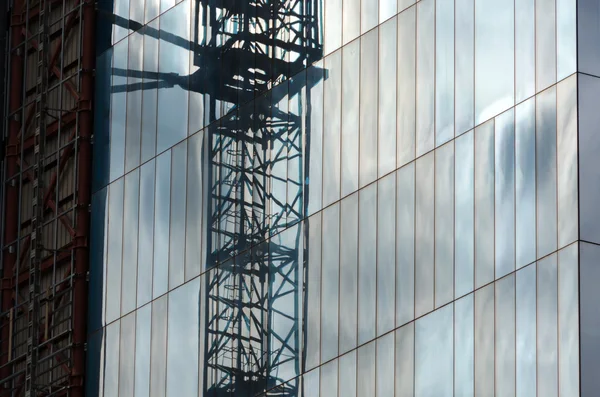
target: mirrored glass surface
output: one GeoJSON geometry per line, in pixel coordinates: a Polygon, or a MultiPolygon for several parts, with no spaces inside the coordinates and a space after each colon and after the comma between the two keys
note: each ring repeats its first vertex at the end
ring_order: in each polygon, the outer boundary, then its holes
{"type": "Polygon", "coordinates": [[[535,98],[531,98],[517,106],[515,110],[515,180],[516,242],[516,269],[531,263],[536,259],[536,166],[535,109],[535,98]]]}
{"type": "Polygon", "coordinates": [[[370,0],[368,1],[361,1],[361,13],[360,17],[361,25],[361,35],[373,28],[378,24],[379,20],[379,5],[378,7],[379,0],[370,0]]]}
{"type": "Polygon", "coordinates": [[[458,300],[454,304],[454,388],[454,396],[472,397],[474,393],[474,295],[470,294],[458,300]]]}
{"type": "Polygon", "coordinates": [[[513,273],[497,281],[495,289],[495,344],[495,384],[496,388],[495,393],[496,396],[515,396],[516,377],[515,373],[516,363],[516,356],[515,343],[516,339],[515,330],[515,277],[513,273]]]}
{"type": "Polygon", "coordinates": [[[310,90],[310,111],[307,116],[306,137],[308,138],[305,147],[308,157],[308,174],[305,179],[308,186],[306,189],[308,198],[306,196],[308,212],[306,215],[311,215],[322,208],[322,195],[323,133],[323,97],[324,75],[322,62],[318,62],[307,69],[307,84],[310,90]]]}
{"type": "Polygon", "coordinates": [[[154,239],[155,197],[155,161],[153,160],[143,165],[140,169],[139,223],[138,248],[137,293],[137,303],[138,307],[144,305],[152,299],[152,283],[153,277],[152,273],[153,265],[154,239]]]}
{"type": "Polygon", "coordinates": [[[322,270],[321,295],[322,299],[321,308],[321,332],[322,338],[321,361],[324,362],[330,360],[338,355],[338,297],[340,273],[340,266],[339,262],[340,256],[340,207],[338,203],[325,209],[322,215],[322,270]]]}
{"type": "Polygon", "coordinates": [[[396,326],[400,326],[414,319],[415,301],[415,163],[413,162],[400,169],[397,171],[396,216],[396,309],[396,326]]]}
{"type": "Polygon", "coordinates": [[[600,354],[600,336],[598,332],[600,328],[600,306],[597,304],[598,300],[598,284],[600,281],[600,268],[598,265],[598,258],[600,254],[600,247],[596,245],[582,242],[580,244],[580,272],[579,276],[580,298],[580,356],[581,370],[580,379],[581,391],[581,396],[594,395],[600,386],[600,379],[598,375],[600,369],[600,365],[597,359],[600,354]]]}
{"type": "Polygon", "coordinates": [[[305,344],[304,348],[305,354],[305,370],[313,368],[320,363],[320,349],[321,341],[320,324],[321,316],[320,312],[321,298],[321,233],[321,212],[308,219],[307,224],[309,236],[308,241],[309,246],[308,253],[308,262],[306,271],[307,283],[307,296],[306,300],[307,310],[305,344]]]}
{"type": "Polygon", "coordinates": [[[165,396],[166,388],[167,343],[167,328],[168,322],[164,320],[167,319],[167,294],[152,302],[151,350],[150,373],[150,397],[158,397],[165,396]]]}
{"type": "Polygon", "coordinates": [[[378,90],[378,29],[374,29],[361,37],[361,56],[360,79],[360,134],[359,179],[360,187],[363,187],[377,178],[377,128],[378,122],[377,118],[378,90]]]}
{"type": "Polygon", "coordinates": [[[173,148],[171,157],[170,218],[169,267],[169,289],[172,289],[184,282],[185,241],[186,219],[186,182],[187,154],[188,150],[186,140],[173,148]]]}
{"type": "Polygon", "coordinates": [[[113,72],[110,105],[110,140],[109,181],[113,181],[123,175],[125,162],[125,136],[126,128],[127,92],[124,88],[127,83],[128,53],[128,39],[124,39],[113,47],[113,72]]]}
{"type": "MultiPolygon", "coordinates": [[[[157,109],[157,88],[153,87],[154,81],[151,77],[152,72],[158,73],[159,43],[157,35],[151,33],[159,31],[159,18],[150,23],[140,31],[143,35],[144,39],[143,60],[143,71],[150,75],[144,77],[142,81],[144,88],[142,91],[142,106],[141,155],[141,163],[145,162],[156,154],[157,109]]],[[[146,0],[150,3],[158,0],[146,0]]]]}
{"type": "Polygon", "coordinates": [[[358,265],[358,345],[362,344],[374,338],[375,337],[377,288],[376,281],[377,251],[377,184],[372,184],[359,191],[359,226],[358,265]]]}
{"type": "Polygon", "coordinates": [[[516,102],[518,103],[531,96],[536,92],[535,81],[536,72],[535,67],[535,0],[515,0],[515,86],[516,90],[515,95],[516,102]]]}
{"type": "Polygon", "coordinates": [[[537,262],[537,323],[538,327],[537,338],[537,364],[538,386],[538,394],[546,396],[558,396],[558,363],[557,359],[558,353],[557,307],[558,291],[557,266],[557,255],[553,254],[537,262]]]}
{"type": "Polygon", "coordinates": [[[105,289],[106,293],[105,316],[105,323],[109,323],[120,317],[121,309],[122,252],[123,248],[123,219],[124,179],[122,178],[110,185],[109,190],[107,249],[106,259],[106,278],[105,289]]]}
{"type": "Polygon", "coordinates": [[[324,59],[324,66],[327,71],[327,78],[324,83],[324,115],[323,148],[324,153],[323,160],[323,206],[326,206],[340,199],[340,180],[341,154],[340,150],[341,136],[341,117],[342,95],[342,51],[337,51],[324,59]]]}
{"type": "Polygon", "coordinates": [[[187,159],[187,175],[186,186],[187,190],[185,224],[185,281],[189,280],[199,274],[202,268],[202,263],[204,259],[202,235],[203,235],[203,170],[204,132],[199,132],[188,139],[187,144],[188,148],[187,159]]]}
{"type": "Polygon", "coordinates": [[[320,383],[319,379],[320,377],[320,369],[318,368],[303,375],[303,391],[305,395],[311,395],[309,396],[319,397],[320,395],[319,387],[320,383]]]}
{"type": "Polygon", "coordinates": [[[416,99],[416,5],[398,14],[398,37],[397,41],[398,45],[397,53],[398,57],[397,84],[397,144],[397,167],[402,166],[415,158],[416,99]]]}
{"type": "Polygon", "coordinates": [[[475,159],[475,289],[494,280],[494,121],[492,120],[475,129],[474,145],[476,154],[475,159]]]}
{"type": "Polygon", "coordinates": [[[516,301],[519,302],[516,308],[516,389],[517,397],[526,396],[535,396],[537,391],[537,382],[536,329],[536,264],[534,263],[516,272],[516,301]]]}
{"type": "Polygon", "coordinates": [[[495,376],[494,353],[494,283],[480,289],[475,292],[475,397],[481,397],[494,395],[495,376]]]}
{"type": "Polygon", "coordinates": [[[432,152],[416,160],[416,169],[415,216],[415,317],[420,316],[432,310],[434,306],[434,217],[434,161],[435,157],[433,152],[432,152]]]}
{"type": "Polygon", "coordinates": [[[376,346],[377,351],[376,374],[376,396],[381,397],[394,396],[394,380],[395,370],[394,366],[395,360],[395,333],[389,333],[377,339],[376,346]]]}
{"type": "Polygon", "coordinates": [[[502,277],[515,269],[515,141],[514,110],[511,109],[497,117],[495,123],[495,140],[494,144],[495,152],[495,270],[495,278],[502,277]]]}
{"type": "Polygon", "coordinates": [[[377,335],[379,336],[392,330],[395,326],[396,274],[396,254],[395,250],[396,238],[395,234],[396,230],[396,174],[391,174],[378,181],[377,204],[377,267],[376,271],[377,275],[377,335]]]}
{"type": "Polygon", "coordinates": [[[474,27],[474,0],[455,0],[455,60],[455,97],[455,135],[458,135],[474,127],[474,123],[474,45],[475,47],[474,36],[475,32],[474,27]]]}
{"type": "Polygon", "coordinates": [[[414,397],[414,366],[415,362],[414,357],[415,348],[414,341],[414,321],[400,328],[395,331],[395,376],[396,380],[395,389],[395,397],[414,397]]]}
{"type": "Polygon", "coordinates": [[[360,35],[360,0],[342,0],[342,4],[343,44],[345,45],[356,38],[360,35]]]}
{"type": "Polygon", "coordinates": [[[322,396],[336,396],[338,393],[338,360],[333,360],[323,365],[320,369],[320,392],[322,396]]]}
{"type": "Polygon", "coordinates": [[[416,72],[416,155],[419,156],[434,148],[435,137],[434,132],[435,104],[434,90],[435,84],[435,3],[433,0],[421,0],[417,5],[416,64],[418,65],[416,72]]]}
{"type": "Polygon", "coordinates": [[[455,243],[455,280],[455,297],[460,297],[473,290],[474,274],[474,145],[474,131],[462,135],[455,140],[455,208],[454,221],[455,243]]]}
{"type": "Polygon", "coordinates": [[[357,397],[371,397],[375,395],[376,379],[376,342],[372,342],[360,347],[357,352],[357,397]]]}
{"type": "Polygon", "coordinates": [[[339,313],[339,349],[340,353],[344,353],[357,346],[357,316],[358,308],[357,304],[358,294],[358,262],[357,258],[358,238],[358,192],[341,201],[341,208],[340,239],[340,294],[339,298],[340,302],[339,313]]]}
{"type": "Polygon", "coordinates": [[[452,142],[438,148],[435,152],[435,271],[435,308],[439,307],[452,301],[454,297],[454,218],[454,193],[455,171],[454,143],[452,142]]]}
{"type": "Polygon", "coordinates": [[[453,373],[454,369],[453,348],[453,305],[447,305],[415,321],[415,397],[451,396],[453,392],[453,373]]]}
{"type": "Polygon", "coordinates": [[[119,386],[118,388],[119,396],[132,396],[134,391],[134,360],[135,338],[136,334],[135,330],[136,322],[136,317],[135,313],[131,313],[120,320],[121,326],[120,334],[119,359],[119,386]]]}
{"type": "Polygon", "coordinates": [[[541,91],[556,82],[556,4],[556,0],[537,0],[535,4],[536,8],[535,13],[536,21],[536,88],[537,92],[541,91]]]}
{"type": "Polygon", "coordinates": [[[396,169],[396,142],[397,130],[396,132],[397,90],[396,78],[397,72],[397,19],[393,18],[380,26],[379,43],[379,59],[378,120],[378,176],[381,177],[396,169]]]}
{"type": "Polygon", "coordinates": [[[577,180],[578,176],[577,163],[577,96],[576,91],[577,77],[573,76],[558,84],[557,89],[557,147],[558,219],[558,248],[563,247],[577,239],[578,231],[578,197],[577,180]]]}
{"type": "Polygon", "coordinates": [[[324,55],[327,55],[341,47],[342,39],[342,0],[324,0],[324,14],[325,18],[324,23],[324,55]]]}
{"type": "Polygon", "coordinates": [[[341,158],[341,197],[354,192],[358,189],[359,163],[359,84],[356,84],[360,77],[360,40],[356,40],[342,48],[342,105],[341,158]]]}
{"type": "Polygon", "coordinates": [[[121,315],[128,313],[136,308],[138,253],[139,202],[140,198],[140,177],[139,168],[125,176],[124,197],[123,222],[123,261],[121,291],[121,315]]]}
{"type": "Polygon", "coordinates": [[[120,345],[119,341],[120,335],[120,320],[108,325],[105,329],[104,344],[103,348],[104,352],[104,362],[102,368],[101,380],[103,383],[102,391],[104,396],[117,396],[119,392],[119,349],[120,345]]]}
{"type": "Polygon", "coordinates": [[[153,283],[153,299],[167,292],[168,288],[169,263],[170,199],[170,195],[171,183],[170,179],[171,173],[171,152],[168,151],[156,158],[156,170],[154,220],[155,220],[154,231],[153,283]]]}
{"type": "Polygon", "coordinates": [[[454,103],[455,87],[454,89],[455,75],[454,67],[455,59],[455,54],[454,49],[455,45],[454,38],[455,27],[454,25],[455,15],[454,17],[455,7],[454,0],[438,0],[435,4],[435,92],[435,143],[436,147],[441,145],[454,137],[454,118],[455,114],[454,103]]]}
{"type": "Polygon", "coordinates": [[[577,67],[579,72],[587,73],[596,76],[600,76],[600,50],[597,45],[597,28],[600,21],[600,15],[597,2],[594,0],[581,0],[577,2],[577,29],[578,63],[577,67]]]}
{"type": "Polygon", "coordinates": [[[139,73],[143,67],[143,36],[137,32],[129,36],[129,44],[128,73],[127,84],[129,88],[127,90],[127,115],[125,149],[125,172],[129,172],[135,167],[139,166],[140,154],[141,125],[142,105],[142,91],[135,88],[142,82],[139,73]]]}
{"type": "Polygon", "coordinates": [[[135,358],[134,381],[134,392],[133,396],[138,397],[145,397],[149,396],[150,388],[150,362],[151,340],[151,313],[152,305],[145,305],[136,311],[135,346],[135,358]]]}
{"type": "Polygon", "coordinates": [[[514,0],[475,0],[475,124],[478,125],[512,106],[514,102],[514,0]]]}
{"type": "Polygon", "coordinates": [[[579,256],[577,242],[563,249],[558,252],[558,338],[558,364],[559,376],[558,380],[560,396],[573,395],[579,395],[579,301],[578,264],[579,256]]]}
{"type": "Polygon", "coordinates": [[[356,397],[356,350],[344,355],[339,358],[339,396],[356,397]]]}
{"type": "Polygon", "coordinates": [[[556,158],[557,151],[556,140],[556,87],[553,87],[536,96],[536,158],[537,218],[537,258],[542,257],[556,250],[557,246],[557,200],[556,183],[557,179],[556,158]]]}
{"type": "Polygon", "coordinates": [[[556,5],[556,20],[557,72],[557,81],[559,81],[575,72],[577,68],[577,2],[573,0],[557,0],[556,5]]]}

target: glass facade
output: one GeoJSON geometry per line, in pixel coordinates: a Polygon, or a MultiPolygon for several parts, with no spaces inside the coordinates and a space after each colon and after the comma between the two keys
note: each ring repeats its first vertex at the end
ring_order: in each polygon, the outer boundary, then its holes
{"type": "MultiPolygon", "coordinates": [[[[598,224],[578,216],[593,205],[595,173],[579,171],[582,161],[593,161],[597,112],[578,103],[595,104],[600,86],[592,77],[578,74],[576,0],[313,0],[229,2],[202,0],[116,0],[102,3],[99,22],[96,87],[87,392],[89,396],[270,396],[303,397],[474,396],[575,396],[594,387],[584,383],[586,353],[591,357],[598,336],[583,329],[597,324],[597,308],[580,306],[580,296],[594,288],[581,274],[584,252],[592,264],[594,248],[579,241],[586,232],[594,243],[598,224]],[[593,347],[583,354],[584,341],[593,347]]],[[[600,277],[590,264],[590,280],[600,277]]]]}

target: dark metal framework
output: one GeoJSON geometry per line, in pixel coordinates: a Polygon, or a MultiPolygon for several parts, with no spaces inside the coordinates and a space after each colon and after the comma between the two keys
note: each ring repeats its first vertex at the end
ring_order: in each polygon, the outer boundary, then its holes
{"type": "Polygon", "coordinates": [[[13,0],[9,11],[10,21],[7,60],[8,103],[6,110],[6,130],[2,179],[2,283],[0,329],[0,396],[83,396],[86,330],[89,215],[91,187],[91,158],[93,73],[95,62],[95,6],[92,0],[13,0]]]}

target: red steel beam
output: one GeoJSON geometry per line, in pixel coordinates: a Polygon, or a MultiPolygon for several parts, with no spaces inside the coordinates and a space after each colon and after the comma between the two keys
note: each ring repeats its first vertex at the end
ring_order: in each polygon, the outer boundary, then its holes
{"type": "MultiPolygon", "coordinates": [[[[22,105],[23,64],[24,48],[16,51],[23,41],[20,24],[12,24],[10,28],[10,72],[9,115],[15,115],[22,105]]],[[[5,183],[5,200],[4,227],[5,233],[3,247],[16,242],[18,238],[18,221],[19,205],[18,184],[5,183]]],[[[8,127],[8,137],[6,149],[6,180],[16,177],[18,173],[18,136],[21,126],[18,118],[9,116],[8,127]]],[[[9,335],[9,326],[3,326],[1,333],[2,338],[0,364],[0,378],[7,378],[10,374],[10,369],[8,365],[9,335]]],[[[3,258],[3,267],[2,276],[5,280],[13,278],[13,266],[17,259],[16,249],[4,251],[3,258]]],[[[2,312],[8,312],[12,307],[12,290],[2,289],[2,312]]],[[[15,0],[12,11],[13,18],[17,7],[21,1],[15,0]]],[[[2,322],[8,321],[4,316],[2,322]]]]}
{"type": "Polygon", "coordinates": [[[73,397],[84,397],[85,354],[87,307],[87,283],[86,276],[88,271],[89,259],[88,239],[90,226],[91,185],[92,173],[92,154],[91,139],[93,131],[92,101],[94,88],[95,48],[95,0],[84,0],[83,8],[81,97],[79,103],[79,141],[77,191],[77,206],[76,215],[77,235],[74,240],[75,246],[75,265],[73,323],[73,340],[74,344],[73,357],[73,371],[71,375],[70,382],[73,397]]]}
{"type": "MultiPolygon", "coordinates": [[[[72,12],[69,16],[65,25],[65,32],[64,30],[63,35],[58,39],[58,43],[51,56],[49,66],[49,70],[52,70],[58,58],[58,56],[62,47],[62,37],[66,40],[71,30],[78,15],[78,12],[72,12]]],[[[76,0],[74,4],[73,8],[75,8],[79,5],[80,1],[76,0]]]]}
{"type": "MultiPolygon", "coordinates": [[[[63,113],[61,120],[63,129],[76,121],[76,110],[71,110],[63,113]]],[[[48,138],[55,136],[58,133],[60,121],[57,120],[47,125],[46,136],[48,138]]],[[[26,138],[24,142],[23,149],[26,152],[34,148],[34,136],[29,136],[31,137],[26,138]]]]}

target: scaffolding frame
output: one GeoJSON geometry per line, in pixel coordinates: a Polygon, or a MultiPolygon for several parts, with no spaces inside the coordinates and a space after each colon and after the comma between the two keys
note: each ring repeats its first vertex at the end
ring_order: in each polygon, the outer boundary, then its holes
{"type": "Polygon", "coordinates": [[[95,3],[91,0],[13,0],[9,13],[10,21],[6,79],[9,95],[6,110],[5,164],[2,176],[2,282],[0,328],[0,396],[83,396],[86,334],[89,210],[91,191],[92,100],[95,59],[95,3]]]}

